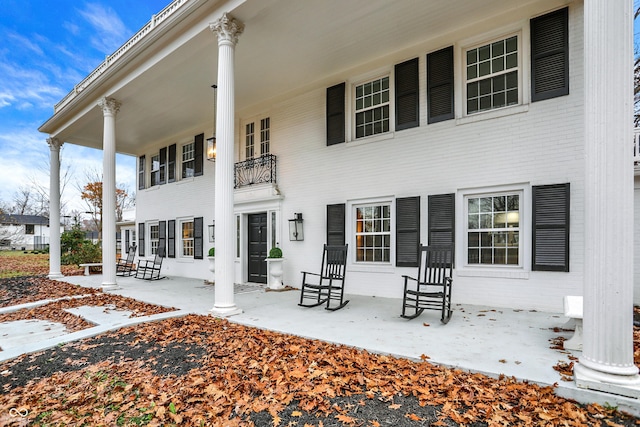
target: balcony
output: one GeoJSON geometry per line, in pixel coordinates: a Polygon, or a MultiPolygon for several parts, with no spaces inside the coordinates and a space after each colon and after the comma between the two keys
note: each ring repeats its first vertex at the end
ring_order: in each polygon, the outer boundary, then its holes
{"type": "Polygon", "coordinates": [[[237,189],[257,184],[276,184],[276,156],[272,154],[266,154],[258,157],[235,163],[234,168],[234,188],[237,189]]]}

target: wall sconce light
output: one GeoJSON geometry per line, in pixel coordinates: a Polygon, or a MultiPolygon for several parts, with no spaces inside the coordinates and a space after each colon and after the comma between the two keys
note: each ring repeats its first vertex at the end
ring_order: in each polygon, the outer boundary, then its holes
{"type": "Polygon", "coordinates": [[[214,90],[214,101],[213,124],[213,130],[212,132],[213,136],[207,140],[207,150],[206,155],[208,160],[215,162],[217,153],[216,140],[216,129],[217,97],[217,85],[211,85],[214,90]]]}
{"type": "Polygon", "coordinates": [[[214,137],[207,139],[207,160],[209,160],[215,162],[216,158],[216,154],[217,149],[216,144],[216,139],[217,138],[214,137]]]}
{"type": "Polygon", "coordinates": [[[209,237],[209,241],[210,243],[215,242],[215,221],[213,221],[211,225],[208,225],[209,237]]]}
{"type": "Polygon", "coordinates": [[[290,241],[304,241],[303,224],[303,218],[302,213],[295,213],[294,218],[289,220],[289,237],[290,241]]]}

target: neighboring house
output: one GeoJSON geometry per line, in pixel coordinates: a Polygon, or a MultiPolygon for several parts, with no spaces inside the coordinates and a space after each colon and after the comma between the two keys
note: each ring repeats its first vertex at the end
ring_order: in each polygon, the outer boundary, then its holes
{"type": "MultiPolygon", "coordinates": [[[[137,156],[136,237],[140,257],[150,257],[165,247],[163,274],[199,278],[208,277],[206,255],[209,247],[216,246],[216,299],[213,311],[223,315],[238,312],[233,299],[233,283],[266,282],[265,255],[276,244],[285,252],[284,282],[296,287],[302,270],[318,270],[323,243],[349,245],[347,293],[400,298],[403,274],[415,274],[418,244],[451,244],[455,246],[454,302],[560,312],[564,295],[585,295],[585,367],[593,352],[593,365],[618,366],[635,381],[637,370],[629,364],[630,306],[633,296],[633,194],[631,140],[632,11],[630,2],[544,0],[507,2],[497,0],[432,2],[374,0],[358,1],[233,1],[175,0],[54,107],[54,115],[39,129],[49,135],[53,165],[63,142],[104,149],[106,188],[115,188],[115,151],[137,156]],[[301,213],[304,241],[289,235],[289,225],[301,213]],[[212,135],[217,144],[216,161],[207,161],[212,135]],[[620,324],[610,318],[610,312],[624,317],[620,324]]],[[[115,242],[103,241],[104,287],[115,286],[115,242]]],[[[103,236],[115,234],[115,218],[103,218],[103,236]]]]}
{"type": "MultiPolygon", "coordinates": [[[[36,215],[24,215],[0,214],[0,250],[42,250],[48,248],[50,239],[49,220],[47,217],[36,215]]],[[[63,225],[59,228],[63,232],[63,225]]]]}

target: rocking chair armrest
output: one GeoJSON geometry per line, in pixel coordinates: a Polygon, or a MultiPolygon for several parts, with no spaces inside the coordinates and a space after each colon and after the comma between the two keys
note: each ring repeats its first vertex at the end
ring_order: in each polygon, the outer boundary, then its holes
{"type": "Polygon", "coordinates": [[[320,274],[316,273],[309,272],[303,271],[301,271],[302,273],[306,275],[321,276],[320,274]]]}
{"type": "Polygon", "coordinates": [[[402,275],[402,276],[405,280],[405,282],[409,279],[417,282],[419,280],[417,279],[407,275],[402,275]]]}

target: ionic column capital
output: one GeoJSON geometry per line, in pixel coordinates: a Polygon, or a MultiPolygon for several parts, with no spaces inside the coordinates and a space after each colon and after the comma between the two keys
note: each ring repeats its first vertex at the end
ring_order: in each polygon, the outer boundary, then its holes
{"type": "Polygon", "coordinates": [[[54,137],[47,138],[47,143],[52,151],[59,151],[64,142],[60,141],[59,139],[54,137]]]}
{"type": "Polygon", "coordinates": [[[118,112],[122,103],[113,98],[108,97],[104,97],[99,100],[98,105],[103,110],[103,115],[110,115],[115,116],[118,112]]]}
{"type": "Polygon", "coordinates": [[[230,42],[235,45],[238,41],[239,35],[244,31],[244,24],[237,20],[227,13],[225,12],[219,19],[209,24],[210,29],[218,35],[218,42],[230,42]]]}

